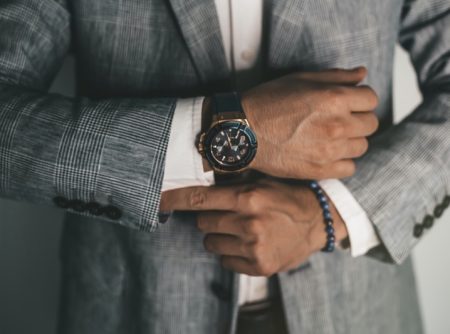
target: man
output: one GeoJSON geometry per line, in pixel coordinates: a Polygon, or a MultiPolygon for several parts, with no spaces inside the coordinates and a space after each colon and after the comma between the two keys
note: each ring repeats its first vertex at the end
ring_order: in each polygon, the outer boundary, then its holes
{"type": "Polygon", "coordinates": [[[224,23],[222,1],[140,0],[97,2],[82,0],[3,0],[0,5],[0,191],[3,197],[61,207],[68,211],[62,245],[63,283],[60,333],[245,333],[265,330],[280,333],[421,333],[421,328],[409,252],[449,205],[449,76],[450,4],[446,1],[274,1],[245,10],[242,18],[229,7],[229,25],[224,23]],[[392,127],[391,92],[392,56],[397,39],[408,50],[416,68],[425,101],[402,124],[392,127]],[[247,161],[241,167],[262,173],[258,179],[209,187],[190,187],[213,184],[211,170],[225,167],[197,153],[196,146],[215,155],[217,160],[232,158],[228,167],[235,170],[238,150],[247,161]],[[244,52],[254,71],[249,79],[234,58],[245,31],[232,29],[255,11],[260,8],[260,37],[261,45],[251,47],[260,57],[244,52]],[[350,246],[343,244],[331,253],[319,252],[326,240],[321,210],[313,193],[299,179],[331,179],[320,182],[327,195],[338,242],[349,238],[350,246]],[[45,93],[70,47],[77,60],[78,97],[71,99],[45,93]],[[238,124],[248,124],[247,138],[236,143],[224,134],[215,147],[203,140],[189,140],[202,132],[208,134],[217,118],[228,112],[239,112],[238,124]],[[382,124],[366,155],[367,139],[377,128],[374,109],[382,124]],[[159,221],[165,211],[174,211],[166,221],[159,221]],[[229,92],[242,90],[242,99],[229,92]],[[221,154],[227,141],[229,155],[221,154]],[[224,25],[230,28],[228,44],[224,25]]]}

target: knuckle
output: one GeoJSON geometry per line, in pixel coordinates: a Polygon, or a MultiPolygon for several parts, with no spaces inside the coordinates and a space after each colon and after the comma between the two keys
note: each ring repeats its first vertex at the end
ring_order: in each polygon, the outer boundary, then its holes
{"type": "Polygon", "coordinates": [[[240,202],[244,204],[245,207],[251,211],[255,212],[259,210],[262,206],[264,197],[262,189],[256,188],[251,189],[240,194],[240,202]]]}
{"type": "Polygon", "coordinates": [[[207,201],[207,189],[199,188],[195,188],[190,194],[189,200],[190,206],[194,209],[198,209],[203,208],[207,201]]]}
{"type": "Polygon", "coordinates": [[[341,138],[344,134],[344,129],[345,131],[343,124],[339,121],[331,121],[333,122],[329,122],[326,126],[326,134],[328,138],[333,139],[337,139],[341,138]]]}
{"type": "Polygon", "coordinates": [[[244,227],[244,229],[247,235],[250,235],[256,237],[260,237],[260,236],[262,233],[262,224],[259,219],[255,218],[253,218],[245,222],[244,227]]]}

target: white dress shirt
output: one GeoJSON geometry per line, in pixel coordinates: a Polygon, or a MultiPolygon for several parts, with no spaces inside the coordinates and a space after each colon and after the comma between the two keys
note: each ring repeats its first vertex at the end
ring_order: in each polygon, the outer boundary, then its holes
{"type": "MultiPolygon", "coordinates": [[[[203,172],[202,157],[197,151],[195,144],[196,137],[201,130],[201,114],[203,97],[178,100],[171,129],[166,159],[165,171],[162,191],[192,186],[207,186],[215,184],[213,172],[203,172]]],[[[239,86],[239,72],[245,70],[247,79],[249,71],[257,78],[258,74],[257,64],[260,54],[263,26],[263,0],[215,0],[221,31],[223,44],[229,66],[231,67],[231,56],[233,57],[239,86]],[[229,54],[233,43],[233,55],[229,54]],[[230,33],[233,26],[233,34],[230,33]],[[232,17],[232,26],[230,21],[232,17]]],[[[351,254],[356,257],[363,254],[380,243],[373,226],[366,213],[341,181],[334,179],[320,181],[320,185],[332,201],[345,223],[348,231],[351,247],[351,254]]],[[[239,305],[267,298],[268,292],[267,278],[263,277],[252,277],[240,274],[239,305]]]]}

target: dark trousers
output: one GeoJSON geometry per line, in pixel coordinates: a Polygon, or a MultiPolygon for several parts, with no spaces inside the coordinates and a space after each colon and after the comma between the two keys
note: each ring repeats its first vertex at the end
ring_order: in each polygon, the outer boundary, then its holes
{"type": "Polygon", "coordinates": [[[237,327],[237,334],[288,334],[283,307],[281,299],[278,297],[269,301],[241,306],[239,313],[237,327]]]}

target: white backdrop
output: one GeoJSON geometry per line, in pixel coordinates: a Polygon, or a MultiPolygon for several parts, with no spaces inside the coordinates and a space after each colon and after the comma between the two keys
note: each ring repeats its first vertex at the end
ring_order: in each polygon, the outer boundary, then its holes
{"type": "MultiPolygon", "coordinates": [[[[0,334],[51,334],[55,332],[58,303],[59,275],[59,263],[58,252],[62,213],[57,210],[1,200],[0,205],[0,334]]],[[[423,239],[414,252],[414,261],[416,266],[418,288],[421,301],[426,334],[450,334],[450,286],[450,262],[448,256],[450,229],[450,216],[448,212],[423,239]]],[[[403,51],[399,50],[396,59],[395,86],[395,101],[396,119],[398,120],[411,111],[420,100],[414,75],[407,57],[403,51]]],[[[52,89],[69,95],[73,90],[72,62],[69,58],[54,84],[52,89]]]]}

